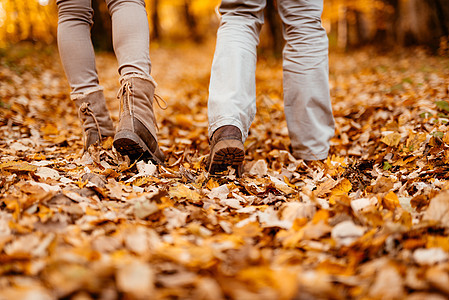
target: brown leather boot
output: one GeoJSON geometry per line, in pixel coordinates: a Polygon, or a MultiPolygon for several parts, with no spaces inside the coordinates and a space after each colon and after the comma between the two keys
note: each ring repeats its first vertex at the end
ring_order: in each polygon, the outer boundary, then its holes
{"type": "Polygon", "coordinates": [[[107,108],[103,92],[102,90],[94,90],[91,92],[73,95],[72,98],[75,102],[78,109],[79,117],[82,122],[84,134],[84,149],[87,150],[89,146],[104,138],[114,135],[114,127],[107,108]]]}
{"type": "Polygon", "coordinates": [[[153,107],[153,102],[155,87],[156,85],[152,79],[141,76],[132,75],[121,78],[121,87],[118,94],[120,101],[120,115],[119,124],[114,139],[113,145],[120,154],[127,155],[134,160],[140,158],[148,158],[158,164],[163,164],[165,157],[158,145],[156,133],[156,122],[153,107]]]}
{"type": "Polygon", "coordinates": [[[227,170],[227,166],[232,166],[237,172],[237,176],[240,176],[242,172],[242,166],[244,158],[244,146],[242,140],[242,135],[240,129],[232,125],[226,125],[219,128],[214,132],[210,141],[210,149],[209,165],[208,169],[209,173],[213,174],[227,170]]]}

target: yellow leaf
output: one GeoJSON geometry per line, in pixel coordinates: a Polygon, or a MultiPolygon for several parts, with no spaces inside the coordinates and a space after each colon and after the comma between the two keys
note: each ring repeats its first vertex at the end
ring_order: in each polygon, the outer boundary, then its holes
{"type": "Polygon", "coordinates": [[[410,162],[411,162],[417,158],[419,157],[416,156],[412,156],[407,158],[406,159],[402,158],[394,163],[393,162],[393,166],[404,166],[408,164],[410,162]]]}
{"type": "Polygon", "coordinates": [[[151,178],[146,177],[142,176],[143,177],[139,177],[135,179],[132,183],[133,186],[137,186],[139,187],[144,185],[152,181],[151,178]]]}
{"type": "Polygon", "coordinates": [[[40,153],[36,153],[30,156],[31,161],[32,160],[45,160],[46,158],[47,157],[43,154],[40,153]]]}
{"type": "Polygon", "coordinates": [[[41,128],[42,133],[45,135],[55,135],[59,132],[57,128],[54,124],[47,123],[49,124],[47,124],[41,128]]]}
{"type": "Polygon", "coordinates": [[[262,234],[262,229],[259,224],[258,222],[251,222],[242,227],[234,227],[234,234],[238,236],[245,237],[253,238],[254,237],[263,235],[262,234]]]}
{"type": "Polygon", "coordinates": [[[322,209],[317,211],[312,220],[312,221],[313,224],[317,224],[318,222],[323,221],[327,224],[329,217],[329,211],[322,209]]]}
{"type": "MultiPolygon", "coordinates": [[[[427,134],[425,133],[416,133],[410,132],[409,136],[406,142],[406,148],[410,149],[412,151],[417,149],[425,142],[427,138],[427,134]]],[[[443,142],[446,138],[447,140],[447,134],[446,134],[443,139],[443,142]]]]}
{"type": "Polygon", "coordinates": [[[87,184],[88,182],[87,178],[85,181],[81,181],[81,180],[75,182],[75,184],[77,184],[80,189],[84,188],[87,184]]]}
{"type": "Polygon", "coordinates": [[[383,203],[384,207],[390,210],[394,210],[396,207],[400,207],[399,199],[398,198],[396,194],[392,191],[391,191],[385,195],[383,199],[383,203]]]}
{"type": "Polygon", "coordinates": [[[87,206],[86,209],[86,215],[95,216],[99,216],[100,214],[100,212],[91,208],[92,207],[87,206]]]}
{"type": "Polygon", "coordinates": [[[181,199],[186,198],[184,199],[190,200],[194,202],[200,201],[201,197],[201,195],[195,191],[190,189],[186,186],[182,184],[178,184],[176,187],[172,187],[169,191],[169,194],[171,198],[177,198],[181,199]]]}
{"type": "Polygon", "coordinates": [[[287,249],[291,248],[295,248],[299,242],[303,239],[304,235],[304,230],[302,229],[298,231],[287,231],[277,236],[278,238],[282,239],[282,246],[287,249]]]}
{"type": "Polygon", "coordinates": [[[112,137],[108,137],[102,141],[102,146],[103,148],[108,150],[112,149],[113,143],[113,139],[112,137]]]}
{"type": "Polygon", "coordinates": [[[332,195],[336,196],[339,195],[347,195],[350,190],[352,189],[352,185],[350,181],[349,180],[345,178],[332,189],[331,194],[332,195]]]}
{"type": "Polygon", "coordinates": [[[326,165],[329,170],[328,171],[330,176],[333,176],[337,174],[337,173],[341,173],[344,172],[344,171],[347,166],[347,164],[345,162],[345,158],[334,155],[331,155],[333,156],[327,158],[325,162],[326,165]]]}
{"type": "Polygon", "coordinates": [[[8,161],[10,162],[5,162],[0,164],[0,169],[3,169],[11,171],[20,171],[33,172],[37,170],[37,166],[32,165],[28,163],[24,162],[8,161]]]}
{"type": "Polygon", "coordinates": [[[352,266],[348,266],[348,264],[340,262],[328,260],[324,260],[326,261],[323,261],[318,265],[317,270],[322,270],[329,274],[336,275],[341,275],[350,276],[354,274],[354,269],[352,266]]]}
{"type": "Polygon", "coordinates": [[[12,215],[15,221],[16,219],[16,222],[19,218],[21,209],[20,208],[19,200],[17,198],[13,197],[10,198],[7,197],[2,199],[2,201],[6,204],[6,208],[9,210],[13,211],[13,213],[12,215]]]}
{"type": "Polygon", "coordinates": [[[18,233],[23,234],[31,232],[34,229],[26,227],[12,221],[9,221],[8,225],[10,229],[16,231],[18,233]]]}
{"type": "Polygon", "coordinates": [[[297,189],[297,186],[294,185],[290,183],[289,179],[285,176],[283,178],[285,183],[290,187],[295,190],[297,189]]]}
{"type": "Polygon", "coordinates": [[[389,146],[394,147],[398,146],[401,139],[401,135],[398,133],[394,132],[387,135],[382,138],[381,141],[382,142],[389,146]]]}
{"type": "Polygon", "coordinates": [[[38,216],[39,217],[41,222],[44,223],[53,216],[53,211],[47,207],[43,205],[39,205],[39,209],[38,216]]]}
{"type": "Polygon", "coordinates": [[[289,270],[285,269],[272,270],[269,266],[251,266],[251,267],[244,269],[237,273],[236,278],[240,281],[242,281],[257,289],[260,289],[270,287],[274,288],[278,290],[280,294],[280,299],[291,299],[295,294],[297,292],[298,284],[297,274],[289,270]]]}
{"type": "Polygon", "coordinates": [[[191,116],[189,114],[189,116],[182,114],[177,114],[175,117],[176,123],[182,127],[187,128],[191,128],[193,125],[193,121],[191,116]]]}
{"type": "Polygon", "coordinates": [[[447,236],[436,236],[428,235],[427,238],[426,248],[441,248],[445,251],[448,252],[449,250],[449,240],[447,236]]]}
{"type": "Polygon", "coordinates": [[[207,182],[206,187],[210,190],[212,190],[214,188],[219,187],[219,183],[212,178],[207,182]]]}

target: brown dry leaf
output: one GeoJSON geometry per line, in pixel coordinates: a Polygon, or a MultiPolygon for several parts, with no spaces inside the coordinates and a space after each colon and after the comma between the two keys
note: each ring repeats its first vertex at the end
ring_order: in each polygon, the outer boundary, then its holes
{"type": "Polygon", "coordinates": [[[369,288],[369,292],[370,296],[378,298],[387,299],[402,299],[405,294],[402,277],[394,265],[387,264],[380,269],[377,274],[373,285],[369,288]]]}
{"type": "MultiPolygon", "coordinates": [[[[74,103],[70,100],[66,78],[59,63],[54,60],[56,49],[21,43],[2,50],[0,59],[0,298],[42,297],[84,299],[359,299],[384,298],[415,299],[448,297],[449,199],[449,146],[447,56],[434,57],[419,49],[406,49],[381,55],[369,49],[330,54],[330,90],[336,126],[328,157],[323,161],[305,162],[292,156],[288,129],[283,111],[282,86],[282,61],[259,58],[257,69],[257,113],[245,144],[244,174],[238,178],[233,170],[226,175],[211,176],[206,170],[209,151],[207,109],[207,90],[214,47],[206,39],[203,44],[174,47],[152,43],[152,74],[158,82],[157,93],[169,103],[165,111],[157,110],[158,142],[167,159],[165,166],[157,166],[145,159],[134,161],[119,155],[112,146],[113,137],[83,152],[82,132],[74,103]]],[[[119,102],[114,100],[118,89],[116,58],[112,54],[98,53],[96,62],[112,119],[118,122],[119,102]]],[[[194,11],[197,18],[216,5],[212,2],[194,11]]],[[[54,3],[39,8],[56,10],[54,3]]],[[[360,14],[358,3],[352,9],[360,14]]]]}
{"type": "Polygon", "coordinates": [[[190,188],[183,184],[178,184],[177,186],[170,188],[169,193],[170,197],[181,199],[186,199],[193,202],[197,202],[201,200],[201,195],[195,191],[190,189],[190,188]]]}
{"type": "Polygon", "coordinates": [[[159,207],[153,202],[146,198],[141,199],[143,200],[139,200],[135,201],[134,206],[134,214],[137,218],[142,219],[144,219],[155,213],[159,211],[159,207]]]}
{"type": "Polygon", "coordinates": [[[439,194],[435,197],[431,199],[428,209],[424,213],[423,220],[425,220],[437,222],[443,226],[449,227],[449,191],[444,191],[439,194]]]}
{"type": "Polygon", "coordinates": [[[327,180],[320,184],[317,188],[315,192],[317,196],[317,197],[321,197],[331,192],[334,187],[340,182],[332,178],[328,178],[327,180]]]}
{"type": "Polygon", "coordinates": [[[267,164],[265,160],[259,160],[254,163],[249,171],[249,174],[252,175],[262,177],[266,175],[267,175],[268,169],[267,164]]]}
{"type": "Polygon", "coordinates": [[[35,173],[35,175],[43,179],[47,179],[48,178],[56,180],[60,179],[61,176],[60,176],[59,172],[51,168],[45,167],[39,167],[35,173]]]}
{"type": "Polygon", "coordinates": [[[399,133],[393,132],[394,133],[389,133],[383,137],[380,141],[384,143],[389,146],[394,147],[398,146],[400,141],[401,141],[401,136],[399,133]]]}
{"type": "Polygon", "coordinates": [[[141,261],[134,260],[121,266],[117,271],[116,275],[117,281],[117,286],[119,290],[129,295],[135,299],[147,299],[154,295],[154,273],[152,269],[149,264],[141,261]]]}
{"type": "Polygon", "coordinates": [[[437,267],[432,267],[428,269],[425,273],[425,277],[430,284],[431,285],[436,289],[442,291],[446,296],[446,298],[449,294],[449,288],[448,284],[449,280],[449,276],[446,270],[440,267],[436,266],[437,267]]]}
{"type": "Polygon", "coordinates": [[[0,164],[0,169],[4,169],[4,170],[20,172],[21,171],[29,172],[33,172],[37,170],[37,167],[28,163],[24,162],[16,161],[10,161],[8,162],[4,162],[0,164]]]}

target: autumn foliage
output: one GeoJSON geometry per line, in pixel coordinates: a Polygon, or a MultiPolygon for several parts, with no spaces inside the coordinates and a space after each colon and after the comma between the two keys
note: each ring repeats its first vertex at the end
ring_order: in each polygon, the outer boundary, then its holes
{"type": "MultiPolygon", "coordinates": [[[[145,299],[310,299],[321,298],[344,299],[445,299],[449,294],[449,239],[448,127],[449,111],[448,92],[449,62],[447,58],[429,56],[421,50],[400,51],[379,57],[369,50],[346,54],[330,54],[331,93],[337,128],[328,159],[321,163],[307,164],[289,155],[289,141],[282,109],[282,72],[280,60],[260,59],[257,72],[258,112],[246,144],[245,173],[240,179],[231,171],[213,178],[204,169],[208,152],[206,103],[213,44],[199,48],[188,46],[152,49],[153,73],[159,85],[157,92],[168,102],[168,110],[157,110],[160,143],[168,159],[165,166],[157,166],[145,161],[133,163],[116,153],[109,140],[83,154],[80,126],[74,106],[68,98],[68,86],[53,48],[28,48],[20,45],[0,57],[0,299],[21,299],[32,296],[42,299],[64,298],[145,299]]],[[[116,60],[110,54],[98,56],[98,67],[114,122],[118,116],[116,60]]]]}

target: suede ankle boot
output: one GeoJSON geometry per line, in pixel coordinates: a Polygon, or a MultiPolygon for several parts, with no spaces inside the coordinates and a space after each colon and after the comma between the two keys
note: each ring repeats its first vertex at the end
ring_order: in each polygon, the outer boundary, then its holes
{"type": "Polygon", "coordinates": [[[241,176],[244,157],[244,146],[242,140],[242,135],[240,129],[232,125],[226,125],[219,128],[214,132],[210,141],[210,151],[208,171],[213,174],[227,170],[228,165],[232,167],[236,170],[237,176],[241,176]]]}
{"type": "Polygon", "coordinates": [[[121,78],[121,87],[118,94],[120,101],[120,115],[119,124],[114,139],[113,145],[120,154],[127,155],[133,160],[141,158],[148,158],[157,164],[163,164],[165,157],[158,145],[156,133],[156,122],[153,107],[154,92],[156,85],[152,79],[141,76],[133,75],[128,75],[121,78]]]}
{"type": "Polygon", "coordinates": [[[74,100],[78,109],[79,117],[82,123],[84,134],[84,149],[87,150],[89,146],[99,141],[104,138],[114,135],[114,127],[107,108],[103,92],[102,90],[94,90],[94,91],[81,94],[76,94],[72,96],[72,100],[74,100]]]}

